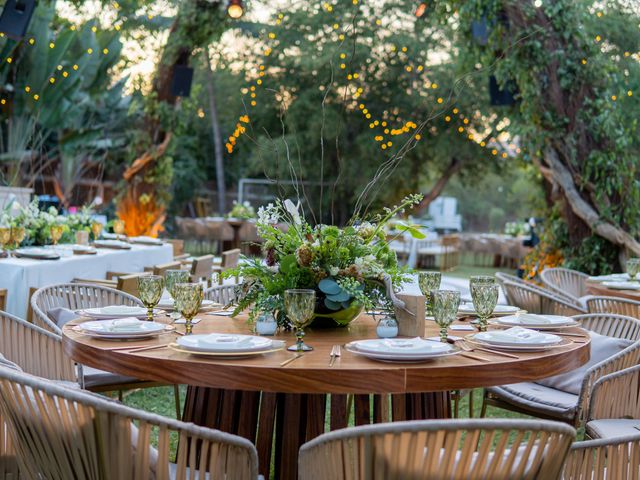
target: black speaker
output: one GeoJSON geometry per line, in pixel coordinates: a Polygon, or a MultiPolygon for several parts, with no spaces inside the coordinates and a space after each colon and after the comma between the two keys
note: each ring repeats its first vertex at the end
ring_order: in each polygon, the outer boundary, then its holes
{"type": "Polygon", "coordinates": [[[4,6],[0,19],[0,31],[12,39],[19,40],[23,38],[26,32],[36,6],[36,0],[7,0],[4,6]]]}
{"type": "Polygon", "coordinates": [[[175,65],[173,69],[173,73],[171,87],[171,94],[175,96],[185,97],[189,97],[190,93],[193,76],[193,68],[185,65],[175,65]]]}
{"type": "Polygon", "coordinates": [[[482,17],[478,20],[471,21],[471,30],[472,36],[476,43],[483,46],[487,44],[490,31],[488,22],[486,17],[482,17]]]}
{"type": "Polygon", "coordinates": [[[516,103],[515,95],[517,94],[517,87],[514,81],[508,81],[503,89],[501,89],[495,76],[491,75],[489,81],[490,104],[494,106],[508,106],[516,103]]]}

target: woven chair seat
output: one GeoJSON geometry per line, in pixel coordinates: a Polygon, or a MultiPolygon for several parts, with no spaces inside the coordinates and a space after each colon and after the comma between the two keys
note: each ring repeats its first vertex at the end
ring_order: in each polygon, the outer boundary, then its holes
{"type": "Polygon", "coordinates": [[[632,435],[640,435],[640,419],[630,419],[624,418],[622,419],[606,419],[592,420],[586,424],[586,433],[593,438],[605,438],[609,439],[614,438],[632,435]]]}
{"type": "Polygon", "coordinates": [[[522,382],[520,383],[488,388],[486,392],[499,396],[501,400],[505,401],[516,406],[526,406],[527,409],[542,415],[550,415],[567,419],[571,419],[575,416],[578,403],[578,395],[565,392],[531,382],[522,382]]]}

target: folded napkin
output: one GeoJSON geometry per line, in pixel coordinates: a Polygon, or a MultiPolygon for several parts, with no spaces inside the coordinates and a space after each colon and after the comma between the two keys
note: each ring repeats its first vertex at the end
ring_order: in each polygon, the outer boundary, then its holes
{"type": "Polygon", "coordinates": [[[140,325],[142,322],[136,318],[131,317],[113,320],[109,329],[110,331],[117,332],[121,332],[136,331],[140,329],[140,325]]]}
{"type": "Polygon", "coordinates": [[[234,335],[225,335],[213,334],[204,337],[200,339],[200,343],[211,345],[227,345],[240,346],[240,347],[245,345],[250,346],[252,342],[252,337],[241,337],[234,335]]]}
{"type": "Polygon", "coordinates": [[[551,324],[552,322],[551,320],[544,316],[533,314],[522,313],[518,315],[519,322],[526,325],[529,324],[534,325],[547,324],[551,324]]]}
{"type": "Polygon", "coordinates": [[[528,342],[545,336],[537,331],[519,327],[514,327],[507,330],[501,331],[490,331],[491,339],[495,341],[510,342],[528,342]]]}
{"type": "Polygon", "coordinates": [[[407,349],[405,350],[419,349],[423,348],[426,342],[419,337],[417,337],[410,339],[387,339],[380,341],[383,345],[389,348],[396,349],[407,349]]]}

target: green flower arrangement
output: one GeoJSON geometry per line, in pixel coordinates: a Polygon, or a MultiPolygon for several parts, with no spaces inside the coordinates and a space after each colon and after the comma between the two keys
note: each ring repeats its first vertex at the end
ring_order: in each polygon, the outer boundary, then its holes
{"type": "MultiPolygon", "coordinates": [[[[412,194],[395,207],[387,208],[380,214],[368,219],[352,219],[345,228],[328,225],[311,226],[299,211],[301,207],[290,200],[281,201],[259,208],[256,224],[259,236],[264,240],[263,247],[264,259],[246,259],[238,268],[225,272],[226,277],[240,275],[244,280],[240,290],[234,315],[248,309],[250,322],[254,320],[260,312],[266,311],[274,313],[279,325],[287,325],[283,298],[285,289],[313,289],[317,292],[316,318],[329,317],[342,326],[348,323],[364,308],[369,309],[383,307],[392,308],[387,285],[398,286],[405,280],[409,270],[399,266],[395,253],[390,247],[386,232],[386,224],[394,216],[419,202],[422,196],[412,194]]],[[[401,233],[408,232],[416,238],[425,238],[417,226],[402,224],[395,228],[401,233]]]]}
{"type": "Polygon", "coordinates": [[[248,201],[241,203],[234,201],[233,206],[231,210],[227,216],[230,218],[237,218],[247,220],[256,218],[256,214],[254,209],[248,201]]]}

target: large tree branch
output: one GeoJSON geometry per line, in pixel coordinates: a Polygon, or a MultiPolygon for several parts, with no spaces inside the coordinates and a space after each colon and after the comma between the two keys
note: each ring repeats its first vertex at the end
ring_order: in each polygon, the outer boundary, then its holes
{"type": "Polygon", "coordinates": [[[640,255],[640,244],[632,235],[615,225],[602,219],[598,212],[582,198],[575,184],[571,173],[560,160],[557,153],[552,147],[545,148],[545,160],[552,171],[554,180],[562,189],[569,204],[573,212],[580,218],[598,235],[618,246],[626,248],[636,255],[640,255]]]}
{"type": "Polygon", "coordinates": [[[453,157],[448,167],[447,167],[442,175],[428,193],[426,193],[421,202],[416,207],[417,211],[422,211],[428,208],[429,204],[437,198],[442,192],[452,176],[461,170],[463,163],[457,157],[453,157]]]}

